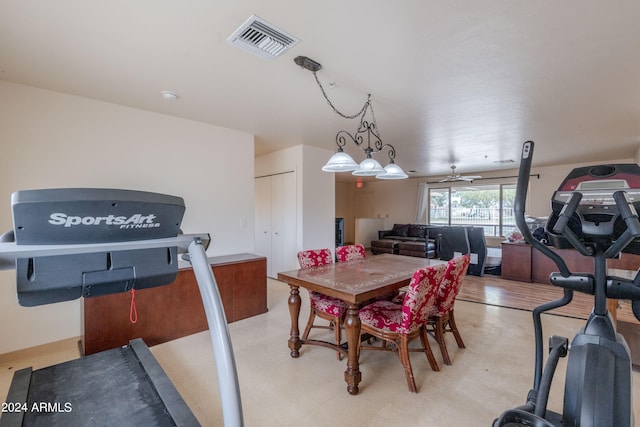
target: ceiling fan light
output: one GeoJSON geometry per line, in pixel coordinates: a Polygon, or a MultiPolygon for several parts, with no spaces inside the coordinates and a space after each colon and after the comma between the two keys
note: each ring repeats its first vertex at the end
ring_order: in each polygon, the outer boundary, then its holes
{"type": "Polygon", "coordinates": [[[357,170],[353,171],[352,174],[356,176],[376,176],[385,172],[384,168],[377,161],[372,158],[367,158],[361,162],[357,170]]]}
{"type": "Polygon", "coordinates": [[[375,176],[379,179],[386,179],[390,180],[397,179],[405,179],[409,177],[399,166],[394,163],[390,163],[383,168],[385,172],[375,176]]]}
{"type": "Polygon", "coordinates": [[[340,150],[333,155],[329,160],[326,165],[322,167],[322,170],[326,172],[346,172],[353,171],[359,168],[359,166],[350,155],[340,150]]]}

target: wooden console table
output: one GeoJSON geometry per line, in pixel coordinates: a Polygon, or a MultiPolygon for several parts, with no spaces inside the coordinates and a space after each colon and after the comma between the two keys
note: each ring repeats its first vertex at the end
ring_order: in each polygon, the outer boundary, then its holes
{"type": "MultiPolygon", "coordinates": [[[[197,283],[192,269],[188,267],[179,270],[176,280],[169,285],[137,290],[135,296],[138,318],[137,323],[133,324],[130,320],[131,295],[129,292],[83,299],[83,320],[82,342],[85,355],[125,345],[133,338],[142,338],[149,347],[154,345],[206,330],[208,326],[197,283]]],[[[237,254],[209,258],[218,286],[228,323],[267,312],[266,257],[249,254],[237,254]]]]}

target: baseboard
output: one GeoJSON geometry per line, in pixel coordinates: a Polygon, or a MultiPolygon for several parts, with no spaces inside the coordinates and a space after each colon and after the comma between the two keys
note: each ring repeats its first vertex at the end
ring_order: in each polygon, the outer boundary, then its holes
{"type": "Polygon", "coordinates": [[[8,363],[41,356],[58,352],[67,351],[70,349],[78,349],[78,342],[81,338],[78,336],[45,344],[27,348],[11,352],[0,354],[0,364],[8,363]]]}

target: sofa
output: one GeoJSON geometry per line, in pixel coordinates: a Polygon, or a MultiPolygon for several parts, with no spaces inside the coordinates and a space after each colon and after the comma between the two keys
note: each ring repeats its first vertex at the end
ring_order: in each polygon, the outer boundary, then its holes
{"type": "Polygon", "coordinates": [[[379,230],[378,239],[371,242],[371,253],[376,254],[387,253],[428,258],[437,258],[448,261],[459,254],[469,253],[471,257],[471,263],[468,270],[468,274],[479,276],[483,276],[487,249],[483,228],[471,226],[436,226],[421,224],[395,224],[391,230],[379,230]]]}
{"type": "Polygon", "coordinates": [[[437,238],[439,227],[431,226],[423,224],[394,224],[393,228],[389,230],[382,230],[378,231],[378,239],[371,242],[371,252],[374,254],[388,253],[429,258],[438,258],[437,243],[437,238]]]}

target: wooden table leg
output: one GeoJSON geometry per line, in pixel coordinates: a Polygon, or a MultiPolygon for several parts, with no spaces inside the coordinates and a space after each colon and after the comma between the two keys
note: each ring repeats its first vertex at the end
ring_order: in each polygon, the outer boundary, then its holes
{"type": "Polygon", "coordinates": [[[360,331],[361,325],[358,313],[359,311],[358,307],[350,305],[347,311],[344,323],[347,337],[348,347],[348,355],[347,368],[344,374],[345,380],[347,383],[347,389],[350,394],[354,395],[358,393],[358,385],[361,380],[361,372],[359,371],[358,342],[360,338],[360,331]]]}
{"type": "Polygon", "coordinates": [[[299,353],[302,343],[299,336],[299,326],[298,324],[301,305],[301,299],[299,293],[299,286],[290,285],[290,295],[288,301],[291,321],[290,338],[288,342],[288,346],[291,351],[290,353],[291,357],[295,358],[299,357],[299,353]]]}

